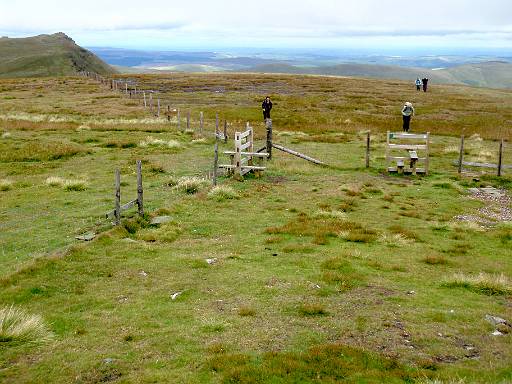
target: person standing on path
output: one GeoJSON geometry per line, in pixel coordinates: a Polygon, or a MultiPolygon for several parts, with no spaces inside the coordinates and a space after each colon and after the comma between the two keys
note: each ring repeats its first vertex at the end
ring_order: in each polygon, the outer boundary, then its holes
{"type": "Polygon", "coordinates": [[[262,104],[263,116],[264,120],[266,120],[271,118],[270,114],[272,107],[272,103],[270,99],[271,98],[267,96],[263,102],[262,104]]]}
{"type": "Polygon", "coordinates": [[[421,81],[419,77],[418,77],[415,82],[416,87],[417,91],[420,91],[421,89],[422,83],[422,79],[421,81]]]}
{"type": "Polygon", "coordinates": [[[410,128],[410,123],[411,119],[415,112],[413,105],[409,102],[406,102],[403,107],[402,109],[403,123],[403,130],[404,132],[408,132],[410,128]]]}
{"type": "Polygon", "coordinates": [[[426,92],[427,92],[427,88],[429,79],[428,78],[424,78],[422,79],[423,91],[426,92]]]}

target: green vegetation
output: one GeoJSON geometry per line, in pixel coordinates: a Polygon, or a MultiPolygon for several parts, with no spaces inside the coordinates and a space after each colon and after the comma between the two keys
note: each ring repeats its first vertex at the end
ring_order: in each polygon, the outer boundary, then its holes
{"type": "MultiPolygon", "coordinates": [[[[455,220],[456,215],[478,216],[487,203],[469,197],[468,188],[494,186],[511,190],[512,182],[508,169],[502,178],[477,174],[459,176],[452,162],[457,159],[458,136],[466,126],[468,157],[496,153],[495,137],[511,135],[504,122],[512,119],[512,92],[445,86],[421,96],[403,90],[404,83],[293,76],[227,75],[174,75],[170,77],[136,76],[147,89],[161,87],[162,106],[171,101],[171,120],[153,117],[126,97],[107,97],[111,91],[83,78],[0,80],[2,93],[13,98],[0,99],[0,180],[8,186],[0,191],[0,308],[21,308],[29,314],[40,314],[53,337],[48,343],[0,342],[0,382],[5,383],[119,382],[236,383],[334,382],[373,383],[506,383],[512,381],[510,335],[492,336],[494,329],[485,319],[486,314],[511,320],[511,290],[510,225],[493,219],[489,226],[455,220]],[[216,111],[229,120],[228,135],[252,122],[260,148],[265,134],[258,103],[267,92],[275,96],[275,141],[329,163],[323,168],[277,151],[260,179],[249,175],[243,183],[220,176],[218,190],[205,177],[213,166],[213,136],[179,131],[173,108],[180,108],[183,119],[189,106],[197,132],[199,111],[205,114],[205,132],[214,132],[216,111]],[[413,131],[433,130],[431,175],[422,178],[384,174],[385,131],[400,129],[399,109],[404,98],[415,101],[419,114],[413,122],[413,131]],[[138,218],[135,208],[124,213],[121,226],[114,228],[104,214],[114,208],[114,170],[121,169],[121,200],[123,204],[137,197],[136,160],[142,160],[146,217],[138,218]],[[365,128],[372,128],[371,169],[364,169],[365,128]],[[87,189],[67,192],[66,181],[81,180],[87,189]],[[94,231],[96,238],[89,242],[77,241],[74,236],[94,231]],[[167,216],[168,222],[158,225],[150,223],[156,216],[167,216]],[[139,145],[151,141],[180,145],[139,145]]],[[[511,152],[506,150],[504,163],[512,164],[511,152]]],[[[233,147],[220,143],[220,153],[233,147]]]]}
{"type": "Polygon", "coordinates": [[[42,35],[25,38],[0,38],[0,78],[54,76],[65,76],[74,75],[81,71],[87,71],[104,75],[113,74],[114,70],[91,52],[75,44],[73,40],[63,33],[57,33],[52,35],[42,35]]]}

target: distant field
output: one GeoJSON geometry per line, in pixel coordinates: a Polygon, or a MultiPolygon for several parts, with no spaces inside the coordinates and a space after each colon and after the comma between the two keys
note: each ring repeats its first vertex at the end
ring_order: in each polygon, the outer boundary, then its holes
{"type": "MultiPolygon", "coordinates": [[[[16,343],[0,334],[0,383],[290,383],[507,383],[512,382],[511,334],[492,336],[496,328],[484,319],[488,314],[512,321],[512,228],[509,222],[489,217],[512,207],[470,198],[469,188],[491,186],[512,192],[512,169],[500,178],[474,170],[459,177],[453,163],[458,157],[459,135],[466,134],[466,160],[497,162],[497,138],[511,139],[512,92],[453,86],[434,86],[430,93],[418,93],[405,82],[281,75],[178,74],[167,76],[126,76],[144,89],[159,90],[163,114],[159,119],[143,109],[141,102],[82,78],[0,80],[0,308],[13,304],[43,318],[54,338],[43,344],[16,343]],[[275,141],[327,162],[328,167],[319,167],[277,151],[262,178],[248,177],[244,183],[221,177],[220,182],[230,192],[219,197],[207,182],[199,183],[197,193],[186,193],[182,177],[202,177],[212,169],[213,138],[198,134],[199,111],[205,112],[205,132],[213,133],[216,112],[229,122],[229,135],[250,121],[261,144],[265,134],[259,105],[266,94],[272,96],[275,141]],[[432,133],[431,175],[427,177],[388,176],[384,171],[385,132],[401,130],[400,108],[405,100],[413,102],[417,111],[411,130],[432,133]],[[116,229],[103,216],[113,208],[113,169],[121,169],[123,203],[136,196],[135,160],[142,159],[147,217],[139,220],[131,210],[116,229]],[[372,140],[371,169],[364,169],[364,141],[369,128],[372,140]],[[190,131],[178,131],[175,109],[180,109],[182,130],[189,110],[193,119],[190,131]],[[173,221],[159,228],[148,223],[155,215],[170,215],[173,221]],[[74,237],[92,230],[99,236],[90,243],[78,242],[74,237]],[[477,218],[463,221],[454,218],[461,215],[477,218]],[[485,228],[477,219],[492,220],[485,228]],[[165,115],[169,104],[171,121],[165,115]]],[[[512,165],[512,152],[507,141],[504,162],[512,165]]],[[[222,151],[232,148],[231,142],[221,145],[222,151]]]]}

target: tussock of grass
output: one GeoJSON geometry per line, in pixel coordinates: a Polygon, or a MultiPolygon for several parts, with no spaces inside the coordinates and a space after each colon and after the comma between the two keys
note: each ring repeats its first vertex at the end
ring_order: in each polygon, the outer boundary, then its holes
{"type": "Polygon", "coordinates": [[[300,305],[299,309],[299,313],[303,316],[310,316],[327,315],[328,313],[324,306],[320,304],[316,303],[305,303],[300,305]]]}
{"type": "Polygon", "coordinates": [[[121,149],[133,148],[137,147],[137,143],[132,141],[126,140],[110,140],[103,145],[103,146],[107,148],[123,148],[121,149]]]}
{"type": "Polygon", "coordinates": [[[10,180],[4,179],[0,179],[0,191],[7,191],[13,188],[13,184],[10,180]]]}
{"type": "Polygon", "coordinates": [[[444,286],[452,288],[465,288],[474,292],[491,296],[498,295],[512,295],[512,283],[506,275],[502,274],[493,274],[481,273],[477,275],[467,275],[463,273],[455,273],[452,277],[447,279],[443,284],[444,286]]]}
{"type": "Polygon", "coordinates": [[[137,239],[148,242],[153,242],[172,243],[178,238],[182,231],[181,227],[176,223],[171,222],[163,225],[157,228],[144,228],[140,230],[136,233],[137,239]]]}
{"type": "Polygon", "coordinates": [[[338,291],[347,291],[361,284],[364,280],[363,276],[357,272],[349,261],[339,256],[337,257],[330,258],[321,263],[321,267],[324,271],[322,274],[322,280],[329,284],[334,284],[338,291]]]}
{"type": "Polygon", "coordinates": [[[29,314],[23,310],[12,305],[0,309],[0,345],[3,343],[41,343],[46,342],[52,339],[52,334],[45,324],[42,318],[38,315],[33,315],[29,314]]]}
{"type": "Polygon", "coordinates": [[[222,376],[222,383],[333,383],[342,381],[349,383],[363,382],[374,383],[384,383],[413,382],[420,377],[419,370],[403,366],[396,361],[370,352],[337,344],[325,344],[311,348],[304,352],[269,352],[259,356],[253,357],[243,354],[215,354],[209,362],[209,368],[222,376]]]}
{"type": "Polygon", "coordinates": [[[240,198],[234,189],[228,186],[217,186],[213,188],[208,192],[208,198],[220,202],[222,201],[235,199],[240,198]]]}
{"type": "Polygon", "coordinates": [[[427,264],[430,265],[444,265],[448,264],[448,261],[444,256],[440,255],[428,255],[430,256],[426,256],[422,261],[427,264]]]}
{"type": "Polygon", "coordinates": [[[246,317],[251,316],[255,316],[256,312],[252,307],[244,306],[243,306],[239,308],[238,312],[239,316],[246,317]]]}
{"type": "Polygon", "coordinates": [[[505,244],[505,243],[512,242],[512,222],[506,222],[498,225],[496,229],[497,230],[496,235],[501,241],[501,242],[505,244]]]}
{"type": "Polygon", "coordinates": [[[52,187],[59,186],[64,186],[64,185],[66,181],[64,178],[56,176],[51,176],[47,178],[45,182],[48,186],[54,186],[52,187]]]}
{"type": "Polygon", "coordinates": [[[180,191],[184,192],[188,194],[194,194],[198,192],[203,188],[204,188],[210,184],[208,180],[202,178],[196,177],[183,177],[179,179],[175,188],[180,191]]]}
{"type": "Polygon", "coordinates": [[[142,147],[166,147],[172,149],[178,149],[182,147],[182,144],[176,140],[170,140],[168,141],[160,139],[154,138],[152,136],[148,136],[145,140],[142,141],[138,144],[142,147]]]}
{"type": "Polygon", "coordinates": [[[72,179],[70,180],[66,180],[64,184],[64,189],[67,191],[83,191],[87,189],[87,183],[83,180],[72,179]]]}
{"type": "Polygon", "coordinates": [[[389,247],[400,247],[408,245],[412,243],[413,241],[404,235],[400,233],[389,234],[387,233],[381,233],[378,238],[378,242],[386,245],[389,247]]]}
{"type": "Polygon", "coordinates": [[[315,250],[311,247],[305,245],[297,244],[291,244],[293,245],[288,245],[284,247],[283,247],[282,251],[285,253],[310,253],[314,251],[315,250]]]}
{"type": "Polygon", "coordinates": [[[319,210],[315,212],[313,216],[316,218],[323,218],[338,219],[343,220],[347,217],[345,213],[343,212],[332,210],[319,210]]]}
{"type": "Polygon", "coordinates": [[[11,137],[11,133],[9,132],[3,132],[1,136],[2,139],[6,139],[10,137],[11,137]]]}
{"type": "Polygon", "coordinates": [[[17,146],[16,150],[8,151],[0,151],[0,162],[11,162],[34,161],[50,161],[70,158],[79,154],[89,152],[77,144],[71,144],[60,142],[29,142],[27,143],[22,143],[17,146]]]}
{"type": "Polygon", "coordinates": [[[355,210],[355,209],[358,205],[357,201],[354,199],[347,199],[340,203],[339,208],[342,212],[351,212],[355,210]]]}
{"type": "Polygon", "coordinates": [[[406,238],[406,239],[415,240],[419,240],[419,236],[414,232],[410,230],[399,225],[396,224],[389,227],[389,231],[394,234],[398,234],[406,238]]]}

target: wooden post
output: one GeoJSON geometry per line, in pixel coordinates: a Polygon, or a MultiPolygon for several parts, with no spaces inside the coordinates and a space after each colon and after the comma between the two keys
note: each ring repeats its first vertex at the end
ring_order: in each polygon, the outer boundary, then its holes
{"type": "Polygon", "coordinates": [[[136,165],[137,163],[137,198],[138,212],[139,216],[143,217],[144,215],[143,198],[143,191],[142,170],[142,165],[141,160],[137,160],[136,165]]]}
{"type": "MultiPolygon", "coordinates": [[[[390,162],[389,153],[390,135],[390,131],[387,131],[386,138],[387,138],[386,143],[386,149],[385,153],[386,159],[386,165],[387,171],[389,174],[390,162]]],[[[398,172],[398,169],[397,170],[398,172]]]]}
{"type": "Polygon", "coordinates": [[[461,136],[460,149],[459,156],[458,169],[458,173],[461,174],[462,170],[463,161],[464,149],[464,135],[461,136]]]}
{"type": "Polygon", "coordinates": [[[157,117],[160,117],[160,100],[158,97],[157,104],[157,117]]]}
{"type": "Polygon", "coordinates": [[[429,173],[429,166],[430,148],[430,132],[427,132],[426,139],[426,151],[425,170],[425,175],[428,175],[429,173]]]}
{"type": "Polygon", "coordinates": [[[121,195],[120,188],[120,173],[119,169],[116,169],[115,174],[115,208],[114,215],[115,219],[114,223],[115,225],[119,225],[121,220],[120,199],[120,193],[121,195]]]}
{"type": "Polygon", "coordinates": [[[128,85],[126,81],[125,84],[125,94],[128,94],[128,85]]]}
{"type": "Polygon", "coordinates": [[[237,179],[241,179],[242,175],[241,160],[241,141],[240,134],[239,132],[235,132],[235,148],[234,163],[235,167],[234,172],[234,177],[237,179]]]}
{"type": "Polygon", "coordinates": [[[218,160],[218,141],[216,136],[216,138],[214,148],[214,157],[213,176],[213,186],[216,186],[217,184],[217,178],[218,160]]]}
{"type": "Polygon", "coordinates": [[[370,166],[370,131],[367,132],[366,143],[366,168],[369,168],[370,166]]]}
{"type": "Polygon", "coordinates": [[[170,123],[171,119],[170,106],[171,105],[168,105],[167,108],[167,119],[170,123]]]}
{"type": "Polygon", "coordinates": [[[190,111],[188,111],[187,116],[186,125],[186,129],[189,130],[190,128],[190,111]]]}
{"type": "Polygon", "coordinates": [[[143,94],[144,108],[146,109],[147,107],[146,94],[144,90],[143,94]]]}
{"type": "Polygon", "coordinates": [[[499,147],[498,167],[497,176],[500,177],[502,172],[502,165],[503,151],[504,141],[505,140],[501,139],[499,147]]]}
{"type": "Polygon", "coordinates": [[[200,112],[200,132],[201,136],[203,132],[204,116],[203,112],[200,112]]]}
{"type": "Polygon", "coordinates": [[[149,96],[150,111],[153,112],[153,93],[151,90],[149,96]]]}
{"type": "Polygon", "coordinates": [[[224,125],[224,143],[227,143],[228,138],[227,135],[227,120],[225,120],[224,125]]]}
{"type": "Polygon", "coordinates": [[[271,160],[272,156],[272,120],[270,119],[266,119],[267,143],[266,141],[266,143],[268,156],[268,160],[271,160]]]}

